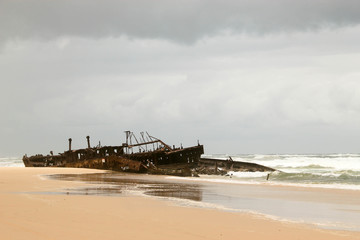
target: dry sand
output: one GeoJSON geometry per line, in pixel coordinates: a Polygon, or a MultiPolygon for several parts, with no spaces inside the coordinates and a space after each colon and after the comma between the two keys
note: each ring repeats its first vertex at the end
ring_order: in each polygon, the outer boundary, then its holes
{"type": "Polygon", "coordinates": [[[80,169],[41,168],[0,168],[0,239],[25,239],[29,240],[54,239],[158,239],[259,239],[263,240],[282,239],[330,240],[335,239],[360,239],[360,232],[333,231],[318,229],[305,225],[275,221],[248,214],[224,212],[217,210],[204,209],[175,206],[169,202],[139,197],[113,197],[82,195],[83,196],[41,194],[40,192],[53,192],[66,188],[84,185],[84,183],[45,179],[39,176],[43,174],[70,173],[83,173],[100,172],[96,170],[80,169]]]}

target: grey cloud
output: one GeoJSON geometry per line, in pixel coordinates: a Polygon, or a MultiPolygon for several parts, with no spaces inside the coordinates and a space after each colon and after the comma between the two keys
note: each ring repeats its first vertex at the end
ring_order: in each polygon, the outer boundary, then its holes
{"type": "MultiPolygon", "coordinates": [[[[146,37],[160,37],[183,41],[190,41],[225,28],[225,22],[237,22],[230,17],[233,8],[229,7],[211,19],[207,11],[198,18],[209,19],[208,28],[197,32],[191,28],[201,29],[188,23],[182,25],[189,25],[188,34],[181,38],[184,31],[168,28],[169,32],[156,30],[140,34],[139,29],[130,27],[117,29],[109,16],[100,17],[93,16],[92,23],[83,26],[70,24],[77,14],[85,19],[89,10],[83,9],[83,13],[66,13],[67,19],[58,22],[39,17],[34,25],[33,19],[37,17],[35,1],[28,1],[32,4],[24,6],[24,15],[19,14],[18,22],[0,22],[4,26],[22,26],[27,32],[14,27],[12,34],[0,32],[4,38],[58,38],[54,41],[25,40],[6,43],[0,55],[0,136],[0,156],[45,153],[49,150],[64,151],[67,138],[72,137],[75,148],[83,147],[86,142],[84,136],[91,135],[93,144],[100,140],[106,145],[122,143],[124,130],[142,131],[146,130],[168,143],[188,146],[196,143],[197,137],[206,146],[206,153],[213,153],[340,152],[353,152],[358,150],[360,108],[359,55],[360,26],[324,31],[310,31],[293,34],[273,34],[262,37],[252,35],[224,34],[207,38],[190,45],[179,44],[162,39],[132,39],[128,37],[108,37],[118,34],[146,37]],[[108,20],[108,31],[104,31],[105,22],[96,19],[108,20]],[[226,21],[220,22],[221,16],[229,16],[226,21]],[[27,17],[32,11],[33,18],[27,17]]],[[[183,10],[185,3],[174,12],[159,14],[158,23],[165,14],[169,19],[181,16],[181,11],[188,13],[181,17],[190,23],[200,7],[183,10]]],[[[49,5],[42,5],[49,17],[61,8],[62,2],[49,1],[49,5]]],[[[286,29],[300,30],[315,27],[309,23],[286,29]]],[[[285,22],[281,29],[278,25],[270,31],[285,29],[285,22]]],[[[73,0],[67,2],[74,5],[82,2],[73,0]]],[[[288,8],[289,14],[294,13],[293,6],[288,8]]],[[[129,13],[124,19],[137,17],[129,13]]],[[[336,9],[328,0],[326,6],[336,9]]],[[[320,27],[320,19],[328,19],[315,16],[320,27]]],[[[148,21],[149,26],[156,26],[155,22],[148,21]]],[[[114,11],[115,7],[107,7],[109,12],[114,11]]],[[[106,8],[105,4],[94,9],[106,8]]],[[[52,18],[58,21],[61,16],[52,18]]],[[[216,10],[214,3],[209,4],[216,10]]]]}
{"type": "Polygon", "coordinates": [[[249,1],[245,0],[215,1],[195,0],[175,1],[159,0],[155,1],[135,0],[126,0],[122,1],[112,0],[68,0],[64,1],[32,0],[0,0],[0,41],[8,40],[30,38],[51,39],[63,36],[73,36],[97,38],[126,35],[137,38],[160,38],[173,40],[179,42],[191,43],[205,36],[211,36],[223,31],[260,34],[284,31],[304,31],[318,29],[325,27],[333,27],[360,24],[360,2],[356,0],[305,0],[301,1],[285,0],[274,0],[270,1],[258,0],[249,1]]]}

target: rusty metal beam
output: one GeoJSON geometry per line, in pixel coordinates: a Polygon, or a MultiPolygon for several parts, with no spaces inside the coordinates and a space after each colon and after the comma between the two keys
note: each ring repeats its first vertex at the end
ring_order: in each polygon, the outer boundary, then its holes
{"type": "Polygon", "coordinates": [[[153,141],[141,143],[129,145],[126,145],[126,147],[130,148],[138,146],[143,146],[144,145],[151,144],[159,142],[162,142],[160,140],[157,140],[153,141]]]}

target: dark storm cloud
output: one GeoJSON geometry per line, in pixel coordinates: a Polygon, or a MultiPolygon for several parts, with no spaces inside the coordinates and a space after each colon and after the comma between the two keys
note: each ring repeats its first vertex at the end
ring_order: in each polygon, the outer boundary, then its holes
{"type": "Polygon", "coordinates": [[[211,36],[222,31],[239,32],[247,32],[260,34],[283,31],[299,31],[319,29],[325,27],[335,27],[349,25],[357,25],[360,21],[360,2],[356,0],[304,0],[300,1],[286,0],[252,0],[210,1],[200,0],[190,1],[186,0],[180,1],[156,0],[158,1],[130,0],[119,1],[115,0],[59,0],[55,1],[43,0],[0,0],[0,40],[5,40],[31,38],[50,39],[62,36],[74,36],[98,38],[124,35],[141,38],[160,38],[174,40],[180,42],[193,42],[205,36],[211,36]]]}

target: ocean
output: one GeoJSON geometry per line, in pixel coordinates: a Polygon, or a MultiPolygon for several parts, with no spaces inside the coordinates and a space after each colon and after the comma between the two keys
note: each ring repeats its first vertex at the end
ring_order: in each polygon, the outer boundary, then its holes
{"type": "MultiPolygon", "coordinates": [[[[279,185],[302,186],[307,187],[324,188],[345,189],[360,190],[360,154],[302,154],[290,155],[284,154],[278,155],[274,154],[268,155],[253,154],[247,155],[240,154],[231,156],[234,161],[242,161],[260,164],[266,166],[276,169],[277,171],[270,174],[268,182],[266,179],[269,172],[229,172],[229,176],[225,177],[215,177],[208,180],[211,181],[228,181],[249,184],[258,184],[266,182],[269,184],[279,185]]],[[[211,158],[227,159],[230,156],[221,154],[215,155],[204,155],[204,157],[211,158]]]]}
{"type": "MultiPolygon", "coordinates": [[[[222,154],[214,154],[210,155],[203,155],[203,157],[210,158],[227,159],[230,155],[234,161],[242,161],[260,164],[279,170],[270,174],[268,182],[266,179],[269,172],[231,172],[226,176],[202,176],[206,181],[215,182],[228,182],[250,184],[260,184],[264,183],[278,185],[302,186],[307,187],[324,188],[345,189],[360,190],[360,154],[272,154],[268,155],[254,154],[236,154],[232,155],[222,154]]],[[[20,157],[2,157],[0,160],[0,167],[25,167],[20,157]]]]}

